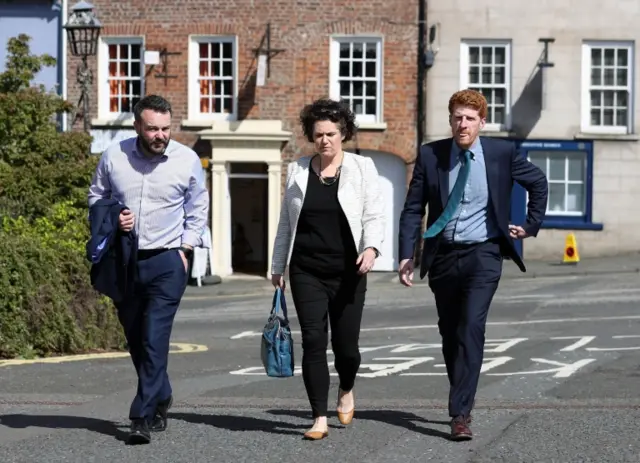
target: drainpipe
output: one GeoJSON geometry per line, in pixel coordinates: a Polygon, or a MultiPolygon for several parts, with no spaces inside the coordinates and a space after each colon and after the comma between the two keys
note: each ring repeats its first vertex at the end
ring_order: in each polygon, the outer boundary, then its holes
{"type": "Polygon", "coordinates": [[[420,147],[424,140],[424,135],[426,128],[426,111],[425,92],[426,70],[425,58],[426,48],[426,0],[418,0],[418,31],[417,82],[417,118],[416,122],[417,126],[417,147],[416,156],[419,154],[420,147]]]}
{"type": "MultiPolygon", "coordinates": [[[[61,78],[61,95],[64,100],[67,100],[68,94],[68,72],[67,43],[67,36],[66,32],[62,27],[66,22],[68,15],[68,0],[61,0],[60,29],[60,58],[59,62],[61,67],[60,80],[61,78]]],[[[68,119],[67,114],[62,114],[62,123],[61,128],[63,132],[68,130],[68,119]]]]}

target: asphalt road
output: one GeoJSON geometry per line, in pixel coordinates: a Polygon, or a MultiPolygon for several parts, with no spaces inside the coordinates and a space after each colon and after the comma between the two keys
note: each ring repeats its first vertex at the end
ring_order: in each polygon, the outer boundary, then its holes
{"type": "MultiPolygon", "coordinates": [[[[363,462],[640,462],[640,446],[635,425],[640,417],[640,276],[632,274],[503,280],[489,315],[485,358],[472,426],[474,441],[463,443],[450,443],[446,409],[447,383],[441,355],[432,295],[424,284],[408,289],[393,284],[370,285],[361,338],[362,365],[356,387],[356,412],[353,424],[344,429],[332,415],[329,438],[315,443],[300,439],[311,421],[301,377],[272,380],[263,375],[259,357],[259,334],[269,309],[270,297],[217,297],[186,297],[175,323],[170,370],[176,401],[171,413],[170,429],[147,446],[125,446],[128,406],[135,389],[135,376],[128,357],[75,359],[58,359],[56,363],[0,362],[0,450],[3,462],[272,462],[363,462]]],[[[332,376],[331,406],[337,393],[336,376],[332,376]]],[[[295,344],[297,357],[301,357],[300,345],[295,344]]],[[[292,313],[293,328],[299,328],[292,313]]]]}

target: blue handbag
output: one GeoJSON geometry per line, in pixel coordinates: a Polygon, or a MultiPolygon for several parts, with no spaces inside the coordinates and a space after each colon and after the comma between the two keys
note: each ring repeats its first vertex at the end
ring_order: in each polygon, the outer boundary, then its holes
{"type": "Polygon", "coordinates": [[[267,376],[272,377],[290,377],[294,375],[294,361],[293,342],[287,314],[286,300],[283,291],[278,287],[274,294],[271,312],[267,322],[264,327],[261,339],[261,359],[267,376]]]}

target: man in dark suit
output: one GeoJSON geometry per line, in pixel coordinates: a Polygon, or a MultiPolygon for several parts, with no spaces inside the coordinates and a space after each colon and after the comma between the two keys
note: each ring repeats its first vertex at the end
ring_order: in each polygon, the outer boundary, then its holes
{"type": "Polygon", "coordinates": [[[490,304],[499,284],[504,257],[511,258],[524,273],[525,267],[513,244],[513,240],[537,235],[545,214],[548,192],[548,184],[544,173],[517,151],[513,143],[478,136],[485,123],[487,103],[481,93],[471,90],[463,90],[454,94],[449,101],[449,119],[453,137],[423,145],[416,161],[399,226],[400,282],[406,286],[412,286],[414,250],[427,204],[429,209],[420,268],[420,279],[429,273],[429,285],[435,297],[444,358],[450,385],[449,414],[451,418],[451,439],[467,440],[472,438],[470,413],[473,406],[483,359],[486,321],[490,304]],[[509,224],[511,192],[514,180],[523,186],[529,194],[526,222],[521,225],[509,224]]]}

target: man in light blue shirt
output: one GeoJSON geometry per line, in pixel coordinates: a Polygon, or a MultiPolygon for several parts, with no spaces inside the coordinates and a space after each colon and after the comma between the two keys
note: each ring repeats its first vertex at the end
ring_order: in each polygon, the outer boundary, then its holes
{"type": "Polygon", "coordinates": [[[112,145],[103,154],[93,178],[88,197],[89,208],[101,199],[115,199],[127,207],[119,216],[119,228],[122,233],[134,231],[138,238],[137,268],[133,291],[126,295],[124,301],[116,303],[119,319],[123,327],[138,378],[138,389],[130,409],[131,429],[128,443],[136,444],[150,442],[150,431],[165,431],[167,424],[167,413],[172,403],[172,391],[167,372],[170,336],[174,318],[188,280],[188,260],[194,248],[201,244],[201,236],[207,224],[209,198],[199,157],[193,150],[171,139],[171,107],[169,102],[160,96],[151,95],[142,99],[134,108],[134,126],[138,136],[112,145]]]}

